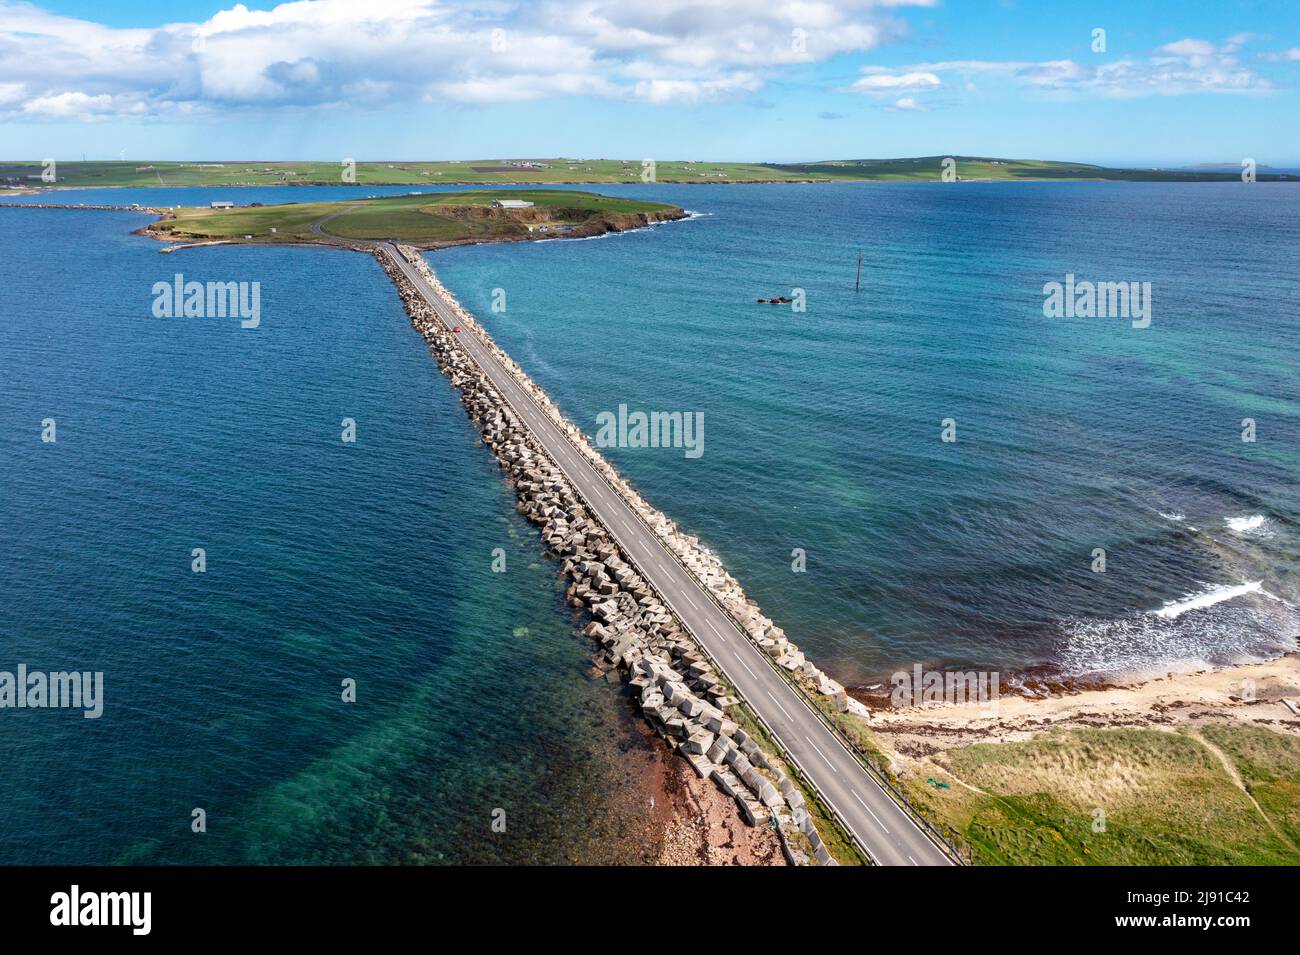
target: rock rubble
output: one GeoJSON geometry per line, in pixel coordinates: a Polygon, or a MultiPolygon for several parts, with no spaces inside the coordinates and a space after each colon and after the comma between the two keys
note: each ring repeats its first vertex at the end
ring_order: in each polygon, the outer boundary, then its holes
{"type": "MultiPolygon", "coordinates": [[[[806,810],[803,794],[774,759],[729,715],[740,704],[705,654],[664,605],[651,585],[637,573],[605,527],[588,511],[565,476],[513,412],[428,303],[384,253],[376,256],[396,285],[414,328],[424,337],[437,364],[460,394],[461,401],[513,486],[519,512],[539,528],[542,539],[570,582],[565,595],[572,606],[586,608],[592,619],[582,632],[598,646],[593,661],[598,671],[619,671],[628,681],[642,713],[654,730],[679,752],[702,778],[709,778],[733,800],[749,825],[776,824],[791,862],[809,862],[800,846],[810,846],[816,864],[834,863],[806,810]]],[[[853,705],[843,688],[817,670],[743,592],[714,556],[641,499],[506,353],[501,350],[435,278],[416,249],[402,246],[401,250],[455,314],[465,332],[478,335],[609,482],[735,618],[745,633],[809,688],[853,705]]]]}

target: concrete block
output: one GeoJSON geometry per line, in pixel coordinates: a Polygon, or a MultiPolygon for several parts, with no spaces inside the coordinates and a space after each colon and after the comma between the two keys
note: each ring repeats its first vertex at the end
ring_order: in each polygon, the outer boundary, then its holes
{"type": "Polygon", "coordinates": [[[703,709],[704,704],[696,698],[689,697],[681,701],[680,706],[681,711],[686,717],[693,718],[699,716],[703,709]]]}

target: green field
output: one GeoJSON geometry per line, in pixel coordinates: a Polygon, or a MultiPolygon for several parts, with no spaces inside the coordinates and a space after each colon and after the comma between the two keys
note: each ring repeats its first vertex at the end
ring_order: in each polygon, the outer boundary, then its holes
{"type": "MultiPolygon", "coordinates": [[[[538,158],[534,159],[358,163],[348,170],[339,162],[165,162],[159,161],[57,162],[55,187],[154,187],[313,184],[347,184],[373,184],[628,183],[643,182],[643,160],[538,158]]],[[[896,159],[837,160],[792,164],[655,161],[653,181],[670,183],[830,181],[939,181],[945,156],[896,159]]],[[[1205,181],[1238,179],[1239,170],[1201,170],[1121,169],[1078,163],[957,156],[955,174],[963,180],[1160,180],[1205,181]]],[[[37,160],[0,162],[0,186],[42,188],[43,183],[28,177],[39,176],[43,168],[37,160]]],[[[1286,177],[1260,171],[1260,181],[1286,177]]]]}
{"type": "Polygon", "coordinates": [[[1027,742],[979,744],[935,754],[933,779],[947,788],[913,780],[908,789],[967,846],[975,863],[998,865],[1300,865],[1300,739],[1261,728],[1217,724],[1195,732],[1121,728],[1048,731],[1027,742]]]}
{"type": "MultiPolygon", "coordinates": [[[[1026,181],[1240,181],[1240,170],[1191,171],[1168,169],[1130,169],[1105,167],[1081,163],[1001,159],[985,157],[960,157],[955,157],[954,173],[959,180],[1026,181]]],[[[783,164],[769,167],[797,177],[848,180],[893,181],[927,181],[940,179],[945,157],[932,156],[903,159],[850,160],[797,164],[783,164]]],[[[1286,179],[1285,175],[1259,172],[1258,181],[1286,179]]]]}
{"type": "Polygon", "coordinates": [[[310,203],[239,207],[221,210],[202,207],[186,207],[173,210],[148,230],[156,237],[181,241],[222,240],[291,243],[341,244],[351,241],[394,239],[425,247],[563,235],[574,236],[631,228],[652,220],[682,217],[681,209],[669,205],[568,190],[484,190],[310,203]],[[491,203],[504,198],[534,203],[532,209],[497,209],[491,203]]]}

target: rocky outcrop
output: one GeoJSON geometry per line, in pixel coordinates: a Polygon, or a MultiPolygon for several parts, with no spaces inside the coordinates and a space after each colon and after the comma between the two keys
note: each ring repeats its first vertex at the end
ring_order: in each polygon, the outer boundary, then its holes
{"type": "MultiPolygon", "coordinates": [[[[461,321],[462,333],[449,333],[420,294],[384,253],[376,256],[395,283],[413,325],[422,336],[514,488],[519,512],[538,527],[544,543],[570,581],[566,595],[572,606],[585,608],[592,618],[583,631],[597,646],[593,664],[602,671],[618,670],[629,682],[641,712],[658,734],[674,747],[702,778],[712,779],[751,826],[775,821],[792,862],[810,861],[799,845],[810,848],[817,863],[832,863],[805,808],[802,793],[780,766],[730,715],[740,704],[702,650],[669,611],[651,585],[637,573],[607,529],[586,508],[566,478],[459,343],[460,334],[476,334],[484,342],[610,482],[726,606],[740,610],[737,620],[780,664],[808,679],[802,654],[750,603],[714,557],[642,501],[555,407],[551,401],[440,284],[414,248],[402,246],[402,254],[415,265],[461,321]]],[[[826,688],[844,694],[836,683],[826,688]]]]}

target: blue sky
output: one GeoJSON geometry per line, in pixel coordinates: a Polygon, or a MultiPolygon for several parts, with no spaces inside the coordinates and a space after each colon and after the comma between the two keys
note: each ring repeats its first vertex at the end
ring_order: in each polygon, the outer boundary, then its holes
{"type": "Polygon", "coordinates": [[[8,158],[418,159],[553,156],[778,161],[953,154],[1171,165],[1252,157],[1262,164],[1300,167],[1300,4],[1292,2],[1028,2],[1020,0],[808,0],[786,4],[733,0],[312,0],[290,4],[57,0],[31,4],[0,0],[0,154],[8,158]]]}

